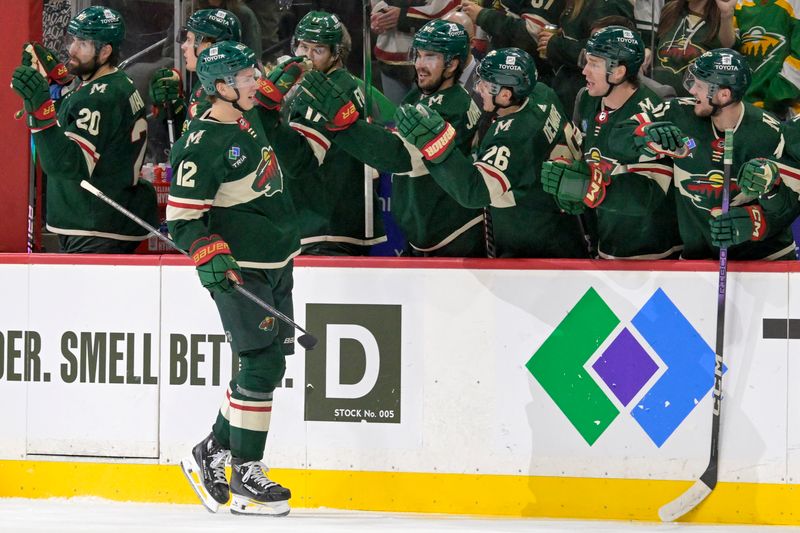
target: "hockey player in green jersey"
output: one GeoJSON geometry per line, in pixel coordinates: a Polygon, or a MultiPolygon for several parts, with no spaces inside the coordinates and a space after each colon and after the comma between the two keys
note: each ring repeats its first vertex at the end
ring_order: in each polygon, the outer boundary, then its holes
{"type": "Polygon", "coordinates": [[[57,114],[45,79],[36,69],[25,65],[15,68],[11,86],[22,99],[42,167],[47,175],[47,228],[58,235],[62,253],[131,253],[148,234],[141,227],[80,187],[81,180],[88,180],[110,197],[154,225],[157,219],[156,196],[152,184],[138,179],[147,137],[144,102],[126,74],[116,68],[119,58],[119,48],[125,36],[125,22],[115,10],[93,5],[70,20],[67,31],[70,36],[68,70],[80,79],[80,84],[61,99],[57,114]]]}
{"type": "Polygon", "coordinates": [[[196,70],[212,107],[192,120],[188,130],[173,147],[170,160],[175,171],[168,200],[167,215],[168,227],[177,245],[189,251],[203,286],[210,290],[233,350],[240,358],[240,372],[232,380],[210,435],[192,450],[192,455],[180,464],[205,506],[213,512],[232,495],[232,513],[282,515],[289,512],[290,491],[269,480],[262,460],[270,422],[273,392],[285,372],[285,356],[293,353],[294,333],[291,327],[268,314],[232,288],[237,282],[286,315],[292,317],[293,258],[299,253],[300,244],[293,204],[286,191],[285,176],[302,168],[313,158],[302,139],[278,121],[275,106],[282,98],[279,88],[288,89],[299,75],[287,70],[277,82],[261,80],[254,53],[242,44],[224,41],[201,51],[196,70]],[[290,133],[302,151],[279,150],[271,140],[290,133]],[[230,452],[232,471],[230,485],[225,478],[225,462],[230,452]],[[262,109],[265,102],[272,110],[262,109]]]}
{"type": "Polygon", "coordinates": [[[662,101],[649,89],[639,85],[638,73],[644,59],[644,45],[637,32],[621,26],[608,26],[598,31],[588,40],[585,48],[583,72],[587,86],[576,105],[575,118],[583,134],[581,163],[555,162],[544,163],[542,179],[545,190],[556,195],[563,204],[581,202],[594,211],[597,223],[597,247],[599,256],[606,259],[659,259],[676,255],[680,249],[671,180],[671,164],[661,161],[624,165],[610,144],[615,125],[635,115],[652,109],[662,101]]]}
{"type": "MultiPolygon", "coordinates": [[[[361,120],[352,100],[352,93],[319,72],[310,72],[303,77],[294,107],[315,122],[322,122],[330,134],[332,142],[357,159],[376,169],[392,172],[391,212],[408,240],[407,254],[417,256],[449,256],[476,257],[485,255],[482,211],[462,207],[435,182],[422,162],[423,156],[417,148],[380,126],[361,120]]],[[[417,86],[404,98],[407,103],[422,103],[440,112],[454,127],[454,143],[462,154],[469,154],[480,112],[464,88],[457,83],[469,46],[466,31],[457,23],[434,20],[427,23],[415,34],[413,45],[417,86]]]]}
{"type": "MultiPolygon", "coordinates": [[[[323,126],[295,113],[290,116],[290,126],[305,137],[320,166],[293,182],[290,191],[298,216],[303,254],[316,255],[367,255],[372,245],[387,241],[380,211],[373,208],[372,235],[368,235],[365,225],[364,164],[331,141],[331,134],[323,126]]],[[[364,117],[364,95],[358,79],[348,72],[344,65],[351,48],[350,36],[337,16],[326,12],[311,11],[302,18],[295,29],[293,40],[293,53],[311,60],[314,70],[324,74],[341,89],[355,105],[359,114],[364,117]]],[[[378,195],[373,191],[373,205],[378,205],[378,195]]]]}
{"type": "Polygon", "coordinates": [[[565,258],[588,257],[578,219],[562,212],[552,196],[543,191],[537,175],[543,160],[549,157],[573,157],[579,155],[571,125],[565,118],[555,93],[547,86],[536,83],[536,70],[532,57],[518,47],[491,51],[480,64],[477,91],[482,97],[484,111],[497,113],[497,117],[478,147],[475,160],[454,149],[453,127],[431,108],[421,104],[400,106],[395,118],[399,134],[423,153],[425,165],[438,184],[466,208],[490,208],[496,257],[558,257],[565,258]]]}
{"type": "MultiPolygon", "coordinates": [[[[198,57],[201,52],[217,42],[226,41],[241,42],[241,28],[239,20],[232,12],[222,9],[202,9],[192,13],[178,37],[185,63],[186,71],[195,72],[198,57]]],[[[151,78],[149,90],[151,101],[158,116],[166,105],[171,106],[180,131],[186,131],[190,120],[207,110],[210,105],[207,100],[201,83],[198,79],[191,91],[188,108],[184,99],[181,78],[176,70],[163,68],[157,70],[151,78]]]]}
{"type": "Polygon", "coordinates": [[[688,69],[686,85],[693,98],[671,100],[648,112],[639,114],[617,127],[611,146],[621,153],[624,160],[653,160],[659,146],[675,147],[681,144],[685,134],[691,135],[692,157],[672,158],[680,233],[684,246],[682,257],[688,259],[717,259],[721,245],[727,247],[729,259],[762,260],[795,259],[795,245],[789,226],[800,212],[796,194],[771,176],[776,174],[797,176],[800,172],[784,154],[785,142],[779,121],[772,115],[742,100],[750,84],[750,70],[744,57],[731,49],[715,49],[701,55],[688,69]],[[729,212],[721,215],[724,131],[734,129],[733,160],[729,212]],[[657,132],[657,144],[641,142],[647,137],[644,131],[657,132]]]}

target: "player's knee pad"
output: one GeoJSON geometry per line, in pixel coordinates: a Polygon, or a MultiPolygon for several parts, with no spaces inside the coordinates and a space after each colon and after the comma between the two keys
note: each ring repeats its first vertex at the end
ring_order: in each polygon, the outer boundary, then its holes
{"type": "Polygon", "coordinates": [[[276,343],[261,349],[248,351],[240,353],[240,370],[237,379],[237,392],[249,397],[248,391],[259,394],[271,393],[283,378],[286,369],[285,358],[280,348],[276,343]]]}

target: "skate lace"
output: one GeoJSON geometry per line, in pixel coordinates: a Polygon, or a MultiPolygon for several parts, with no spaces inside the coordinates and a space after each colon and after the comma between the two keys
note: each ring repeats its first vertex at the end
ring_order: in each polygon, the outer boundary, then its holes
{"type": "Polygon", "coordinates": [[[241,466],[247,469],[242,476],[242,481],[246,482],[251,479],[256,484],[263,489],[267,489],[278,484],[268,478],[265,473],[268,469],[262,462],[255,462],[246,463],[241,466]]]}
{"type": "Polygon", "coordinates": [[[209,465],[213,475],[215,483],[227,483],[227,480],[225,472],[225,465],[229,456],[229,451],[221,449],[211,455],[212,460],[209,465]]]}

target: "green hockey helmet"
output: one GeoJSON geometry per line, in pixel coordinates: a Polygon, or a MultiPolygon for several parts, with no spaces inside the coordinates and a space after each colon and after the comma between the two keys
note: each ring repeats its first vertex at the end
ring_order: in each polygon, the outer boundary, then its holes
{"type": "Polygon", "coordinates": [[[707,51],[689,65],[684,81],[684,86],[688,91],[692,86],[695,79],[701,80],[709,85],[708,99],[712,98],[720,88],[727,88],[731,90],[733,100],[741,101],[751,82],[751,72],[745,57],[732,49],[722,48],[707,51]]]}
{"type": "Polygon", "coordinates": [[[201,9],[193,13],[188,19],[179,39],[179,43],[185,41],[185,30],[195,33],[195,46],[206,40],[214,42],[227,41],[241,42],[241,25],[237,16],[233,13],[227,10],[221,9],[201,9]]]}
{"type": "Polygon", "coordinates": [[[98,50],[103,44],[110,44],[115,47],[125,39],[125,24],[121,15],[115,10],[101,6],[90,6],[79,13],[69,21],[66,33],[78,38],[95,42],[98,50]]]}
{"type": "Polygon", "coordinates": [[[330,46],[332,54],[338,54],[344,38],[344,27],[339,18],[334,14],[322,11],[310,11],[300,20],[295,29],[292,39],[292,50],[295,51],[300,41],[322,44],[330,46]]]}
{"type": "Polygon", "coordinates": [[[645,58],[645,45],[638,32],[622,26],[608,26],[597,31],[589,38],[585,46],[585,53],[594,56],[606,59],[606,73],[610,74],[617,66],[624,65],[626,69],[626,79],[636,79],[645,58]]]}
{"type": "Polygon", "coordinates": [[[469,37],[464,27],[458,23],[436,19],[430,21],[420,28],[414,36],[411,53],[416,54],[417,50],[433,51],[443,54],[445,66],[454,58],[458,58],[462,66],[465,64],[469,50],[469,37]]]}
{"type": "Polygon", "coordinates": [[[248,68],[254,68],[258,71],[257,64],[254,52],[244,44],[231,41],[222,41],[202,51],[198,57],[196,71],[203,88],[208,95],[217,95],[216,82],[220,80],[235,88],[235,77],[238,72],[248,68]]]}
{"type": "Polygon", "coordinates": [[[493,84],[492,94],[497,95],[502,87],[508,87],[512,92],[515,98],[520,101],[527,97],[532,92],[537,80],[537,73],[534,60],[528,53],[521,49],[512,47],[494,50],[488,53],[481,62],[478,68],[479,79],[493,84]]]}

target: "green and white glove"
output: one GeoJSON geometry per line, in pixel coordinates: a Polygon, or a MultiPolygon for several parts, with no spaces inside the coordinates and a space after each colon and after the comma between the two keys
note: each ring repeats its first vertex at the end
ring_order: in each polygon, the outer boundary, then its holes
{"type": "Polygon", "coordinates": [[[347,93],[325,75],[317,71],[310,71],[304,76],[292,108],[311,120],[325,120],[327,129],[333,131],[341,131],[351,126],[359,118],[359,112],[347,93]],[[315,112],[310,115],[302,112],[305,107],[315,112]]]}
{"type": "Polygon", "coordinates": [[[725,248],[748,241],[757,241],[766,237],[767,225],[762,208],[756,205],[741,207],[733,207],[728,212],[710,220],[711,241],[714,246],[725,248]]]}
{"type": "Polygon", "coordinates": [[[51,127],[57,125],[55,106],[49,91],[49,86],[45,78],[35,69],[29,66],[17,66],[13,73],[11,84],[12,89],[23,99],[25,110],[27,114],[27,123],[32,132],[38,132],[51,127]]]}
{"type": "Polygon", "coordinates": [[[655,156],[660,155],[678,158],[683,158],[688,156],[690,151],[686,144],[688,140],[680,129],[670,122],[664,121],[659,122],[644,123],[635,130],[634,143],[639,152],[648,155],[655,156]]]}
{"type": "Polygon", "coordinates": [[[259,79],[259,89],[255,96],[258,103],[268,109],[275,110],[279,109],[285,96],[289,91],[300,79],[308,68],[305,65],[303,56],[296,56],[283,61],[270,71],[266,78],[259,79]]]}
{"type": "Polygon", "coordinates": [[[542,186],[545,191],[556,196],[558,200],[559,206],[585,202],[591,179],[587,164],[581,160],[569,161],[562,159],[543,162],[541,173],[542,186]]]}
{"type": "Polygon", "coordinates": [[[207,237],[202,237],[193,242],[188,253],[195,263],[200,280],[203,286],[212,292],[224,293],[233,290],[234,285],[242,285],[243,281],[240,268],[231,254],[229,245],[217,234],[213,234],[207,237]]]}
{"type": "Polygon", "coordinates": [[[179,112],[185,104],[182,82],[179,72],[175,69],[161,68],[155,71],[151,78],[149,86],[149,94],[153,107],[154,115],[158,115],[160,109],[165,107],[167,103],[171,104],[174,112],[179,112]]]}
{"type": "Polygon", "coordinates": [[[773,162],[765,158],[755,158],[746,162],[740,169],[737,180],[740,189],[747,194],[755,196],[759,196],[765,194],[770,191],[780,178],[780,174],[778,166],[773,162]]]}
{"type": "Polygon", "coordinates": [[[401,137],[421,151],[425,159],[434,163],[438,163],[446,159],[454,147],[456,134],[454,127],[443,119],[437,112],[426,106],[421,104],[414,106],[406,104],[398,108],[394,115],[394,119],[397,130],[401,137]]]}
{"type": "Polygon", "coordinates": [[[46,79],[49,84],[53,83],[64,86],[70,83],[75,77],[68,72],[67,67],[59,60],[56,52],[45,47],[39,42],[28,42],[23,45],[22,60],[22,65],[31,67],[39,71],[46,79]]]}

